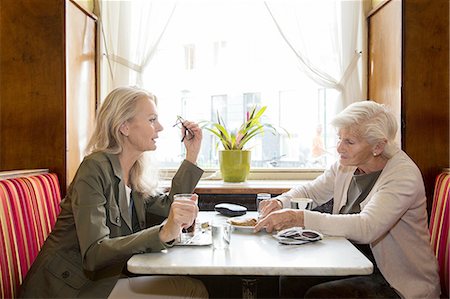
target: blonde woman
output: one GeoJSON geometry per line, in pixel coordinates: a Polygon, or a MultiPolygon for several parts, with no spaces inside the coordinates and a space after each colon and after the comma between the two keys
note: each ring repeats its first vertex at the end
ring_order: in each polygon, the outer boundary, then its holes
{"type": "Polygon", "coordinates": [[[183,141],[186,148],[186,156],[173,180],[169,195],[158,192],[156,170],[148,165],[145,153],[157,149],[156,141],[163,128],[159,122],[155,96],[144,90],[133,87],[121,87],[112,91],[106,98],[99,111],[94,132],[88,146],[89,154],[83,160],[61,204],[62,209],[55,226],[27,275],[21,289],[21,297],[37,297],[66,298],[70,297],[113,298],[209,297],[206,289],[200,281],[186,277],[144,276],[140,277],[127,277],[126,262],[133,254],[159,251],[170,247],[183,228],[191,226],[199,212],[195,194],[191,200],[173,200],[174,193],[192,193],[203,172],[196,164],[202,140],[202,130],[194,123],[185,120],[182,127],[183,141]],[[164,218],[168,219],[162,224],[151,225],[164,218]]]}

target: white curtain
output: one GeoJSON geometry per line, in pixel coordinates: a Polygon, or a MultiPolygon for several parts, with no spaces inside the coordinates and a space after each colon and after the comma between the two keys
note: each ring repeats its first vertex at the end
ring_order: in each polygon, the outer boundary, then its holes
{"type": "MultiPolygon", "coordinates": [[[[268,13],[268,17],[272,19],[282,38],[298,59],[300,69],[320,86],[337,90],[341,94],[337,109],[339,110],[351,103],[362,99],[366,81],[362,76],[365,67],[361,58],[365,43],[360,37],[364,36],[365,25],[362,0],[266,0],[264,3],[268,13]]],[[[112,89],[121,85],[142,85],[142,74],[151,61],[177,6],[177,0],[148,0],[118,1],[96,0],[100,24],[102,32],[104,61],[102,65],[101,94],[105,95],[112,89]]]]}
{"type": "Polygon", "coordinates": [[[265,5],[269,14],[285,42],[298,59],[300,69],[306,73],[308,77],[321,86],[337,90],[341,94],[337,109],[339,110],[351,103],[362,99],[362,79],[360,75],[362,65],[361,58],[363,41],[357,36],[362,29],[363,13],[362,1],[356,0],[352,1],[338,0],[306,0],[300,1],[290,0],[286,1],[274,0],[267,0],[265,5]]]}
{"type": "Polygon", "coordinates": [[[129,85],[142,86],[142,74],[145,68],[147,67],[154,55],[158,45],[162,38],[176,8],[177,1],[164,0],[154,1],[143,0],[123,1],[115,1],[97,0],[97,4],[103,42],[102,54],[105,59],[102,68],[103,73],[102,84],[102,94],[106,95],[109,91],[118,86],[129,85]]]}

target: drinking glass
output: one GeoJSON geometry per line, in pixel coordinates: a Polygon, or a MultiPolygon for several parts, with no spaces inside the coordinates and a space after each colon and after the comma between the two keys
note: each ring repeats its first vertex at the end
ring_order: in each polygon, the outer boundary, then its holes
{"type": "Polygon", "coordinates": [[[259,205],[260,207],[260,202],[263,200],[269,199],[271,198],[271,194],[267,193],[258,193],[256,199],[256,209],[259,215],[260,210],[259,205]]]}
{"type": "MultiPolygon", "coordinates": [[[[174,200],[184,199],[185,200],[191,200],[191,199],[193,195],[194,194],[189,194],[185,193],[181,194],[175,194],[173,198],[174,198],[174,200]]],[[[183,232],[186,232],[192,234],[194,233],[195,225],[195,219],[193,223],[190,227],[183,229],[183,232]]]]}
{"type": "Polygon", "coordinates": [[[231,225],[227,222],[221,219],[221,220],[214,219],[212,222],[212,240],[213,248],[216,249],[225,249],[229,248],[229,246],[231,239],[231,233],[232,229],[231,225]]]}
{"type": "Polygon", "coordinates": [[[312,202],[313,200],[309,198],[293,198],[290,200],[291,204],[291,208],[296,209],[304,210],[307,209],[307,210],[311,209],[312,202]]]}

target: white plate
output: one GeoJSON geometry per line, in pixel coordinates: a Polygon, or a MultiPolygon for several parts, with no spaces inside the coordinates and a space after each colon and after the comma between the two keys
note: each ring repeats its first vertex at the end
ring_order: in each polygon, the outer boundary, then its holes
{"type": "MultiPolygon", "coordinates": [[[[231,219],[228,219],[227,221],[233,228],[237,230],[253,232],[255,226],[248,226],[236,225],[231,222],[231,219]]],[[[243,220],[247,218],[240,218],[238,219],[243,219],[243,220]]]]}
{"type": "Polygon", "coordinates": [[[253,232],[254,228],[254,226],[246,226],[232,225],[233,228],[239,230],[244,231],[253,232]]]}

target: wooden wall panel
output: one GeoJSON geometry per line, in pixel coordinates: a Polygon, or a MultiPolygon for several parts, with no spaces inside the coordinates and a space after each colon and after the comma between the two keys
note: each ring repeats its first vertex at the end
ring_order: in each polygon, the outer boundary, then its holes
{"type": "Polygon", "coordinates": [[[368,30],[369,34],[368,77],[368,97],[376,102],[386,104],[398,116],[397,120],[399,127],[397,141],[400,146],[401,142],[401,74],[402,62],[401,33],[401,0],[394,0],[380,4],[382,6],[375,10],[369,19],[368,30]]]}
{"type": "Polygon", "coordinates": [[[47,168],[58,174],[61,184],[65,187],[65,134],[66,130],[65,113],[65,76],[64,53],[64,1],[56,0],[1,0],[0,5],[0,129],[0,170],[39,168],[47,168]]]}
{"type": "Polygon", "coordinates": [[[415,161],[423,172],[429,202],[431,202],[435,178],[442,168],[450,166],[449,155],[449,0],[403,0],[403,60],[402,83],[402,115],[404,126],[403,148],[415,161]]]}
{"type": "Polygon", "coordinates": [[[84,148],[78,144],[85,145],[91,131],[96,107],[96,18],[69,0],[0,0],[0,170],[30,169],[43,168],[58,174],[61,186],[61,195],[65,195],[67,183],[71,178],[83,155],[84,148]],[[70,156],[68,160],[68,149],[70,156]]]}
{"type": "Polygon", "coordinates": [[[449,0],[391,0],[382,2],[369,16],[369,25],[370,29],[369,48],[373,56],[370,61],[379,66],[373,68],[373,73],[369,73],[369,96],[380,102],[388,103],[386,99],[395,100],[399,91],[401,100],[392,104],[399,105],[400,111],[396,113],[401,119],[401,143],[403,148],[419,167],[423,174],[428,201],[428,208],[431,208],[435,179],[442,169],[450,166],[449,137],[449,0]],[[395,58],[398,54],[398,49],[401,49],[401,73],[398,72],[399,63],[395,58]],[[398,31],[399,25],[401,29],[401,36],[391,34],[398,31]],[[401,4],[401,16],[398,15],[398,4],[401,4]],[[374,48],[380,51],[378,56],[374,48]],[[401,46],[397,45],[401,40],[401,46]]]}

